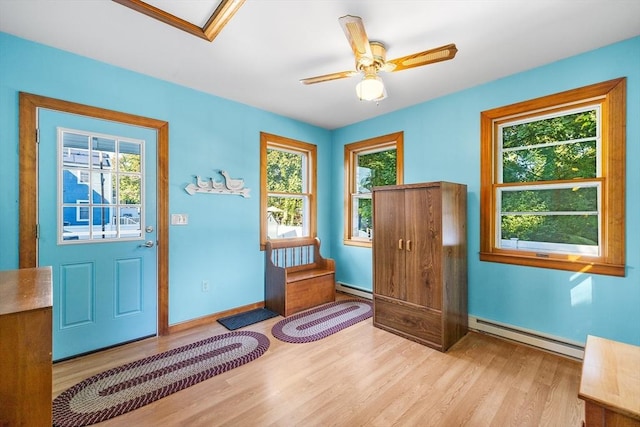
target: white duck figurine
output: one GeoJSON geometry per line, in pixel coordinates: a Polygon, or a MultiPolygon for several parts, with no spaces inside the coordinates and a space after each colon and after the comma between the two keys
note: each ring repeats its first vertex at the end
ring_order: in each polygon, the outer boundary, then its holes
{"type": "Polygon", "coordinates": [[[200,176],[196,176],[196,181],[197,187],[202,188],[208,188],[209,186],[209,182],[201,179],[200,176]]]}
{"type": "Polygon", "coordinates": [[[237,190],[241,190],[244,186],[244,180],[242,179],[235,179],[231,178],[227,172],[221,169],[220,173],[225,179],[225,184],[228,190],[237,191],[237,190]]]}
{"type": "Polygon", "coordinates": [[[215,180],[212,178],[210,178],[210,182],[211,188],[215,189],[216,190],[220,190],[224,188],[225,186],[224,182],[215,180]]]}

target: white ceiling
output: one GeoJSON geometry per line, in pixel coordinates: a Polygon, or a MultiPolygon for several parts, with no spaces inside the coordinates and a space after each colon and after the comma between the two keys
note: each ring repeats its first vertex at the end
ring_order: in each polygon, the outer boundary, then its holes
{"type": "MultiPolygon", "coordinates": [[[[640,0],[248,0],[213,42],[208,42],[109,0],[0,0],[0,31],[78,54],[326,128],[333,129],[396,110],[632,37],[640,34],[640,0]],[[459,51],[454,60],[382,75],[389,97],[378,104],[359,101],[354,93],[358,77],[305,86],[298,79],[355,68],[353,54],[338,21],[339,17],[347,14],[362,16],[369,39],[384,42],[390,59],[455,42],[459,51]]],[[[220,0],[180,0],[186,16],[199,26],[188,14],[196,9],[213,10],[220,0]]],[[[177,14],[176,1],[152,0],[152,4],[177,14]]]]}

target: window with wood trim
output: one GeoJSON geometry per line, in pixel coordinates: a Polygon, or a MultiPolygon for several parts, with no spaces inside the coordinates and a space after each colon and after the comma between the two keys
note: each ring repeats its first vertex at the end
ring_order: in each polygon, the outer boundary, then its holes
{"type": "Polygon", "coordinates": [[[480,260],[618,276],[625,276],[625,157],[626,79],[621,78],[482,112],[481,117],[481,221],[480,260]]]}
{"type": "Polygon", "coordinates": [[[372,189],[376,186],[403,184],[403,131],[382,136],[345,145],[344,152],[345,186],[345,196],[344,243],[349,245],[370,247],[373,233],[372,208],[372,189]]]}
{"type": "Polygon", "coordinates": [[[316,236],[316,146],[311,144],[279,136],[261,132],[261,189],[260,198],[261,220],[261,249],[264,249],[267,239],[292,239],[316,236]]]}

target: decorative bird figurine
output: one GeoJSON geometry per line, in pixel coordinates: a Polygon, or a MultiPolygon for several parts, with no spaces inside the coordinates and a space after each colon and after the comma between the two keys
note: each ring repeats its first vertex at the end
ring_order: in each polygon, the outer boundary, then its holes
{"type": "Polygon", "coordinates": [[[220,190],[224,188],[225,187],[225,183],[221,181],[214,180],[213,178],[210,178],[210,182],[211,188],[215,189],[216,190],[220,190]]]}
{"type": "Polygon", "coordinates": [[[196,183],[199,188],[208,188],[209,186],[209,182],[207,181],[201,180],[200,176],[196,176],[196,183]]]}
{"type": "Polygon", "coordinates": [[[244,186],[244,180],[242,179],[235,179],[231,178],[227,172],[221,169],[220,173],[225,179],[225,184],[226,188],[230,190],[235,191],[241,190],[244,186]]]}

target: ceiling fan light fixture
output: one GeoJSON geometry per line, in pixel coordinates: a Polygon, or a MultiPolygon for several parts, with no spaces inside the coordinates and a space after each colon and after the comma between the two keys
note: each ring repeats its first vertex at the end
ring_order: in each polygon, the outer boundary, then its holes
{"type": "Polygon", "coordinates": [[[386,96],[385,86],[381,78],[375,74],[365,74],[364,78],[356,85],[356,92],[359,99],[366,101],[378,101],[384,99],[386,96]]]}

